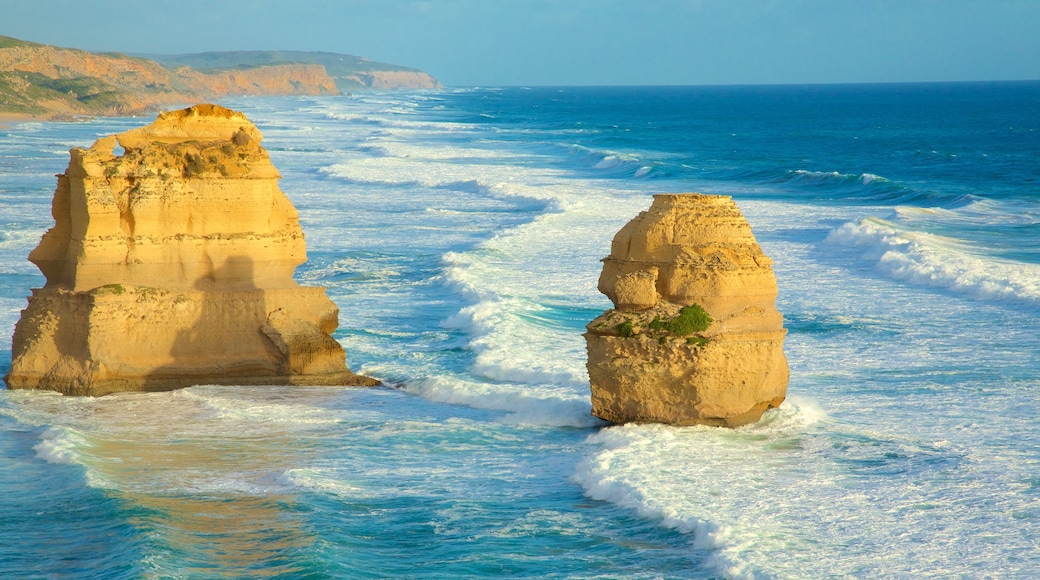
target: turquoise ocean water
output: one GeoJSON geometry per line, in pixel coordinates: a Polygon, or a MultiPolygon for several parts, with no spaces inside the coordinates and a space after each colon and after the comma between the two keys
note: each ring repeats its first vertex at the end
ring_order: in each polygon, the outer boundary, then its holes
{"type": "MultiPolygon", "coordinates": [[[[199,386],[169,393],[70,398],[48,393],[0,391],[0,576],[92,578],[446,578],[494,576],[571,578],[1036,577],[1040,571],[1040,83],[756,87],[472,89],[226,101],[258,124],[307,235],[309,261],[296,271],[300,283],[325,286],[341,311],[338,333],[352,369],[383,379],[388,388],[360,389],[199,386]],[[615,230],[650,204],[652,193],[684,191],[733,195],[776,266],[791,372],[788,401],[757,424],[735,430],[607,425],[590,416],[582,326],[610,304],[595,288],[600,266],[615,230]]],[[[0,374],[10,366],[11,333],[28,294],[44,280],[26,256],[52,222],[48,211],[55,178],[68,164],[68,149],[151,120],[116,118],[77,123],[28,123],[0,130],[0,374]]]]}

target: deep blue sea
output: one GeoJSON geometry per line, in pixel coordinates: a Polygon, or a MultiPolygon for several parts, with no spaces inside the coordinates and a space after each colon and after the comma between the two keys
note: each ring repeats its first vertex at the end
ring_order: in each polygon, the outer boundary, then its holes
{"type": "MultiPolygon", "coordinates": [[[[383,379],[386,389],[198,386],[173,392],[74,398],[44,392],[0,391],[0,576],[14,578],[460,578],[493,577],[602,578],[1038,577],[1040,567],[1040,82],[1011,83],[657,88],[485,88],[223,101],[257,123],[307,236],[309,260],[296,274],[300,283],[325,286],[341,312],[337,336],[353,370],[383,379]],[[595,285],[613,234],[660,191],[733,195],[774,264],[791,371],[788,401],[754,425],[736,429],[605,424],[591,417],[582,327],[610,304],[595,285]]],[[[152,119],[118,118],[72,123],[26,123],[0,129],[0,374],[10,366],[11,333],[27,297],[44,279],[26,257],[48,227],[55,178],[68,164],[68,150],[152,119]]]]}

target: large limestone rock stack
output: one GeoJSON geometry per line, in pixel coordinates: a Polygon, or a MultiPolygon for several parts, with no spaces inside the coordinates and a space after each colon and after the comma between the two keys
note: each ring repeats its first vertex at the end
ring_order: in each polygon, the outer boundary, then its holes
{"type": "Polygon", "coordinates": [[[330,336],[338,324],[338,310],[321,287],[301,287],[291,278],[296,267],[305,262],[305,241],[294,206],[278,188],[279,175],[261,144],[261,132],[240,113],[213,105],[203,105],[161,114],[153,124],[99,140],[89,149],[72,149],[69,168],[59,177],[52,208],[55,223],[29,257],[46,276],[46,287],[34,290],[14,332],[12,366],[5,379],[10,388],[50,389],[68,394],[97,395],[126,390],[162,390],[197,384],[280,384],[369,385],[377,382],[347,370],[343,348],[330,336]],[[116,155],[117,143],[125,152],[116,155]]]}
{"type": "Polygon", "coordinates": [[[789,374],[782,347],[785,334],[782,317],[775,307],[777,284],[768,259],[759,247],[749,225],[730,197],[695,194],[655,195],[653,205],[622,228],[614,238],[610,255],[605,260],[598,287],[616,306],[587,325],[588,370],[591,382],[593,415],[614,422],[660,422],[670,424],[736,426],[757,421],[764,411],[784,401],[789,374]]]}

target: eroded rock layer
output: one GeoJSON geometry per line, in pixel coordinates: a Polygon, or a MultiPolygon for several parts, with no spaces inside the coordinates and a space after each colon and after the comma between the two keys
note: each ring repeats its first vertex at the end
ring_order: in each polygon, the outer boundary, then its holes
{"type": "Polygon", "coordinates": [[[653,205],[622,228],[614,238],[610,255],[605,260],[598,287],[616,306],[587,325],[588,368],[591,382],[593,415],[614,422],[659,422],[678,425],[698,424],[735,426],[757,421],[764,411],[784,401],[789,374],[783,350],[783,320],[775,305],[777,286],[770,259],[762,252],[747,222],[730,197],[695,194],[655,194],[653,205]]]}
{"type": "Polygon", "coordinates": [[[345,352],[331,336],[338,324],[338,310],[322,288],[300,287],[291,275],[306,259],[304,238],[295,208],[278,187],[279,175],[261,144],[262,134],[242,114],[214,105],[200,105],[160,115],[154,124],[98,140],[90,149],[72,149],[69,168],[59,177],[52,208],[55,223],[29,257],[47,277],[46,286],[35,290],[14,331],[12,367],[5,379],[9,387],[49,389],[69,394],[98,395],[121,390],[161,390],[203,383],[230,384],[315,384],[370,385],[378,382],[349,372],[345,364],[345,352]]]}

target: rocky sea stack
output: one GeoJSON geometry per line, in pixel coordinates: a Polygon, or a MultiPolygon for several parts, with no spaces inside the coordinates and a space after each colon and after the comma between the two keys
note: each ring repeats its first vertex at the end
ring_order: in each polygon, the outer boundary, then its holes
{"type": "Polygon", "coordinates": [[[126,390],[163,390],[204,383],[226,384],[377,385],[377,381],[349,372],[342,347],[331,335],[338,325],[338,309],[321,287],[300,287],[292,278],[295,268],[306,261],[305,243],[296,210],[278,187],[279,175],[261,144],[261,133],[243,114],[213,105],[200,105],[160,115],[151,125],[100,139],[90,149],[72,149],[69,168],[59,177],[51,211],[56,222],[29,257],[46,276],[46,287],[34,290],[14,332],[11,368],[5,379],[10,388],[50,389],[68,394],[97,395],[126,390]]]}
{"type": "Polygon", "coordinates": [[[783,350],[784,322],[775,305],[778,288],[769,258],[762,252],[745,218],[730,197],[695,194],[656,194],[649,211],[642,212],[615,235],[599,281],[599,288],[616,306],[588,324],[586,335],[593,414],[611,422],[657,422],[678,425],[737,426],[757,421],[765,410],[779,406],[785,398],[789,374],[783,350]]]}

